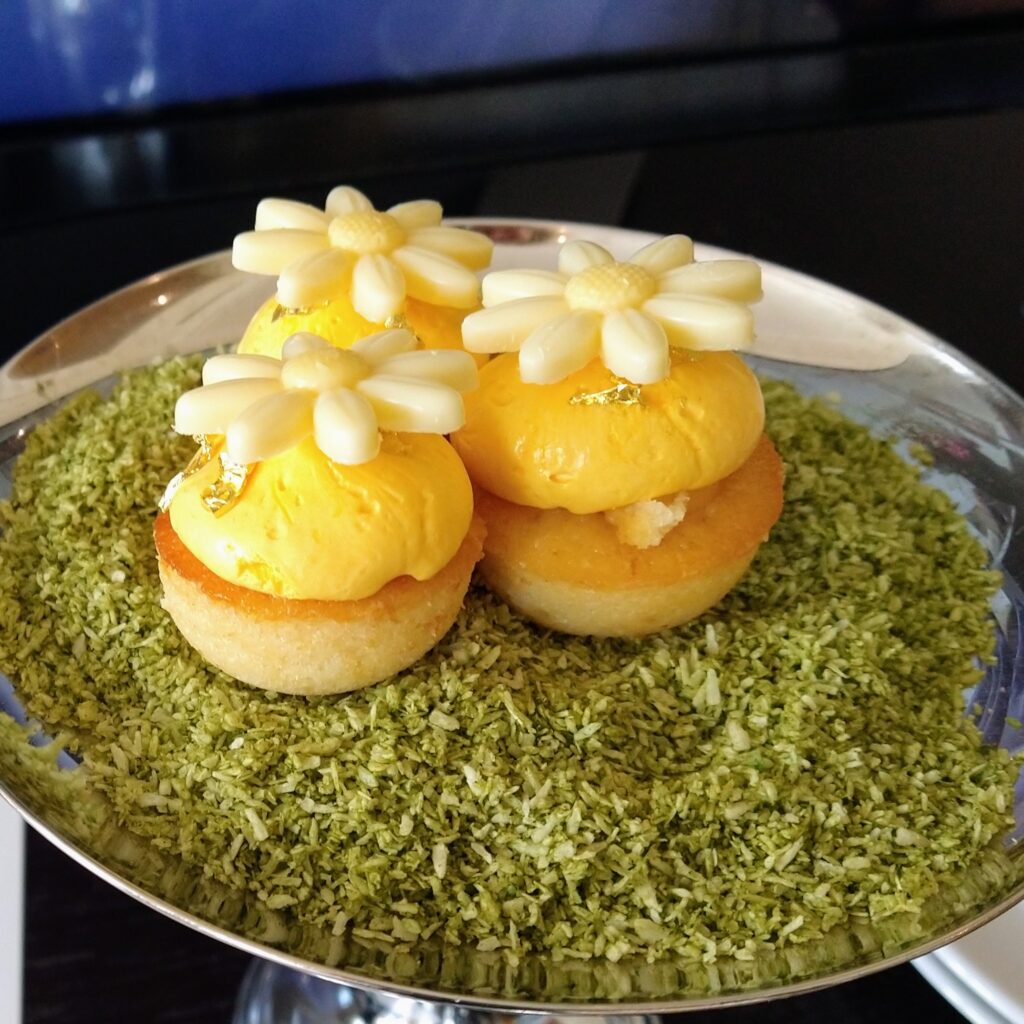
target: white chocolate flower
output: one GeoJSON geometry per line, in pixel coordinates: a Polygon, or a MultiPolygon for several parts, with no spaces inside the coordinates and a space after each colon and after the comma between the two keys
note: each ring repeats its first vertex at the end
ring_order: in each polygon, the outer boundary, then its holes
{"type": "Polygon", "coordinates": [[[394,329],[363,338],[348,349],[338,349],[313,333],[294,334],[284,343],[281,359],[257,355],[225,354],[211,357],[203,367],[203,386],[182,394],[176,403],[174,430],[187,435],[225,435],[225,453],[233,463],[250,464],[270,458],[313,436],[320,450],[335,462],[350,465],[371,461],[380,449],[380,430],[446,434],[458,429],[465,422],[461,392],[475,388],[478,375],[473,357],[462,351],[416,350],[417,340],[408,330],[394,329]]]}
{"type": "Polygon", "coordinates": [[[750,260],[736,259],[693,262],[693,244],[687,236],[671,235],[645,246],[625,262],[617,262],[605,248],[587,241],[568,242],[560,251],[558,273],[538,270],[509,270],[490,273],[483,279],[483,309],[468,316],[463,323],[463,342],[468,351],[489,353],[519,351],[520,374],[524,382],[544,384],[559,381],[599,356],[612,373],[636,384],[651,384],[669,375],[669,346],[701,350],[747,348],[753,341],[753,317],[746,304],[757,300],[761,293],[760,268],[750,260]]]}
{"type": "Polygon", "coordinates": [[[371,323],[382,323],[404,310],[407,296],[437,305],[468,308],[478,304],[480,287],[475,271],[488,266],[494,245],[489,238],[477,232],[441,225],[442,208],[436,201],[422,200],[403,203],[378,212],[364,194],[349,186],[339,186],[328,194],[324,211],[306,203],[274,198],[263,199],[257,206],[255,230],[235,237],[232,258],[235,268],[254,273],[278,275],[277,298],[282,306],[293,309],[311,308],[348,292],[355,310],[371,323]]]}

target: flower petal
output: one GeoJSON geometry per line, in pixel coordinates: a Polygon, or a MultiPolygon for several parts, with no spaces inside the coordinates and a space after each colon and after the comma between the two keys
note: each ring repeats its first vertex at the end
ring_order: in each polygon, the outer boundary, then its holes
{"type": "Polygon", "coordinates": [[[232,264],[236,269],[259,274],[279,274],[292,262],[298,258],[329,249],[330,244],[326,233],[308,231],[290,228],[275,229],[246,232],[235,236],[232,252],[232,264]]]}
{"type": "Polygon", "coordinates": [[[202,381],[205,386],[224,381],[241,379],[264,378],[279,380],[282,364],[280,359],[267,356],[230,353],[211,356],[205,363],[202,372],[202,381]]]}
{"type": "Polygon", "coordinates": [[[669,346],[665,331],[657,322],[634,308],[606,314],[602,325],[601,340],[602,358],[605,365],[612,373],[636,384],[652,384],[668,376],[670,368],[669,346]]]}
{"type": "Polygon", "coordinates": [[[475,359],[466,351],[429,349],[398,354],[378,364],[377,374],[434,381],[444,384],[460,392],[472,390],[478,386],[478,374],[475,359]]]}
{"type": "Polygon", "coordinates": [[[350,345],[351,350],[358,353],[375,368],[384,361],[398,354],[411,351],[417,347],[418,341],[411,331],[401,328],[383,331],[363,338],[350,345]]]}
{"type": "Polygon", "coordinates": [[[231,421],[247,407],[267,396],[280,392],[282,388],[279,380],[267,378],[250,378],[246,379],[223,381],[187,391],[178,398],[175,406],[174,431],[187,435],[204,434],[225,434],[231,421]]]}
{"type": "Polygon", "coordinates": [[[317,395],[314,391],[294,389],[271,394],[248,406],[232,420],[226,433],[226,453],[233,460],[245,464],[263,461],[290,449],[309,436],[313,430],[313,407],[317,395]]]}
{"type": "Polygon", "coordinates": [[[693,259],[693,241],[687,236],[679,234],[664,236],[639,250],[627,261],[644,268],[654,275],[659,275],[669,270],[691,263],[693,259]]]}
{"type": "Polygon", "coordinates": [[[381,430],[446,434],[458,429],[464,424],[465,415],[461,395],[449,386],[428,380],[410,380],[394,376],[375,375],[359,383],[356,389],[369,400],[375,410],[381,430]]]}
{"type": "Polygon", "coordinates": [[[390,216],[397,220],[404,230],[408,232],[424,228],[432,227],[440,224],[443,213],[441,204],[433,200],[414,200],[394,205],[386,211],[390,216]]]}
{"type": "Polygon", "coordinates": [[[393,260],[383,254],[364,254],[359,257],[353,270],[351,294],[352,305],[356,312],[372,323],[384,323],[389,317],[398,314],[404,307],[406,292],[405,276],[393,260]]]}
{"type": "Polygon", "coordinates": [[[296,332],[285,340],[282,347],[282,360],[288,360],[312,351],[333,347],[327,340],[311,332],[296,332]]]}
{"type": "Polygon", "coordinates": [[[412,246],[404,246],[392,252],[392,257],[404,273],[407,291],[413,298],[433,304],[461,308],[471,308],[479,303],[480,285],[475,273],[460,264],[444,256],[412,246]]]}
{"type": "Polygon", "coordinates": [[[544,296],[517,299],[472,313],[463,320],[462,329],[464,347],[470,352],[493,353],[518,350],[527,336],[545,322],[570,312],[567,304],[561,296],[544,296]]]}
{"type": "Polygon", "coordinates": [[[371,368],[367,361],[349,349],[328,346],[327,348],[307,352],[285,361],[281,373],[281,383],[287,389],[303,389],[321,393],[342,388],[349,388],[371,374],[371,368]]]}
{"type": "Polygon", "coordinates": [[[488,266],[491,260],[494,246],[492,240],[479,232],[459,228],[443,226],[434,226],[412,230],[408,236],[408,243],[413,246],[442,254],[473,270],[479,270],[488,266]]]}
{"type": "Polygon", "coordinates": [[[664,329],[671,345],[696,350],[719,350],[748,348],[753,342],[753,315],[746,306],[713,297],[667,294],[656,296],[644,303],[641,309],[660,323],[664,329]]]}
{"type": "Polygon", "coordinates": [[[331,217],[325,212],[310,204],[279,198],[265,198],[258,203],[256,211],[255,227],[257,231],[281,228],[288,228],[312,231],[326,231],[331,217]]]}
{"type": "Polygon", "coordinates": [[[322,452],[335,462],[346,465],[353,465],[371,461],[380,451],[380,437],[376,415],[370,402],[363,396],[351,389],[340,389],[320,395],[317,399],[313,411],[314,433],[315,441],[322,452]]]}
{"type": "Polygon", "coordinates": [[[327,197],[325,204],[325,211],[329,219],[354,212],[372,210],[374,209],[373,205],[367,197],[360,191],[350,186],[338,186],[331,190],[327,197]]]}
{"type": "Polygon", "coordinates": [[[722,259],[696,262],[670,271],[658,277],[659,292],[705,295],[742,302],[754,302],[761,298],[761,268],[754,261],[742,259],[722,259]]]}
{"type": "Polygon", "coordinates": [[[561,296],[564,292],[566,281],[565,275],[549,271],[526,269],[497,271],[487,274],[482,280],[482,303],[485,308],[516,299],[544,296],[561,296]]]}
{"type": "Polygon", "coordinates": [[[572,241],[564,245],[560,251],[558,259],[558,268],[561,273],[571,275],[581,272],[589,267],[614,262],[614,258],[604,247],[588,241],[572,241]]]}
{"type": "Polygon", "coordinates": [[[559,381],[589,363],[599,353],[599,339],[600,315],[590,311],[575,311],[541,325],[524,342],[519,351],[520,378],[526,383],[547,384],[559,381]]]}
{"type": "Polygon", "coordinates": [[[352,256],[344,251],[330,248],[324,251],[314,252],[290,262],[278,278],[277,297],[280,304],[288,309],[303,309],[326,303],[344,293],[352,272],[352,256]]]}

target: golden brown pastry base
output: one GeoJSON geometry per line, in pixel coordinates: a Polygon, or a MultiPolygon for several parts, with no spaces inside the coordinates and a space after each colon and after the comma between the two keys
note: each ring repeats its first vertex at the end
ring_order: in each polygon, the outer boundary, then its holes
{"type": "Polygon", "coordinates": [[[691,495],[685,519],[655,547],[640,549],[622,544],[604,514],[578,516],[563,510],[540,510],[514,504],[482,491],[477,494],[477,511],[488,527],[481,573],[489,586],[512,606],[543,626],[574,634],[602,636],[641,636],[684,623],[712,607],[739,581],[782,510],[783,465],[771,442],[763,436],[749,459],[732,475],[691,495]]]}
{"type": "Polygon", "coordinates": [[[598,636],[643,636],[684,623],[698,616],[718,602],[743,576],[753,557],[753,553],[730,561],[712,574],[672,585],[616,591],[608,591],[531,576],[485,556],[482,568],[483,579],[491,589],[525,616],[544,627],[572,634],[598,636]]]}
{"type": "Polygon", "coordinates": [[[422,582],[407,576],[392,581],[371,597],[354,601],[299,600],[277,597],[238,586],[215,575],[188,550],[171,526],[169,514],[163,513],[156,520],[154,532],[164,596],[162,603],[185,638],[206,660],[238,680],[257,687],[291,694],[320,695],[345,692],[377,682],[409,666],[438,642],[457,617],[475,565],[481,555],[484,532],[480,519],[475,518],[459,550],[447,565],[431,579],[422,582]]]}

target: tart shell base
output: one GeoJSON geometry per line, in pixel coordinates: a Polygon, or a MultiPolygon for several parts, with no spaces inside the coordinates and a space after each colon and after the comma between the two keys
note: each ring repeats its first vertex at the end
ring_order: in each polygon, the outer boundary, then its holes
{"type": "Polygon", "coordinates": [[[514,504],[478,488],[475,508],[488,528],[481,574],[489,586],[516,609],[543,626],[578,635],[609,636],[642,636],[690,621],[719,601],[741,578],[782,511],[784,467],[769,438],[762,436],[750,457],[738,470],[711,486],[691,492],[685,518],[655,547],[639,549],[620,542],[614,527],[603,514],[575,515],[563,509],[536,509],[514,504]]]}
{"type": "Polygon", "coordinates": [[[187,641],[209,662],[243,683],[278,692],[313,696],[345,692],[375,683],[409,666],[434,646],[454,623],[481,552],[484,530],[476,518],[457,553],[439,573],[424,582],[406,576],[392,581],[371,597],[354,601],[324,601],[281,598],[237,586],[214,575],[182,543],[165,512],[158,517],[154,529],[164,606],[187,641]]]}
{"type": "Polygon", "coordinates": [[[513,607],[543,627],[571,634],[609,637],[643,636],[676,626],[695,618],[718,602],[744,575],[756,552],[751,552],[727,562],[705,576],[689,579],[673,584],[616,591],[603,590],[554,579],[544,579],[486,557],[482,564],[482,576],[487,585],[513,607]]]}

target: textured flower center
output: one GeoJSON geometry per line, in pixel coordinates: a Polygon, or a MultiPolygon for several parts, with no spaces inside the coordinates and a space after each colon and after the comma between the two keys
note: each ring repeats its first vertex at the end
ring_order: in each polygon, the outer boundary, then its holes
{"type": "Polygon", "coordinates": [[[332,245],[350,252],[361,254],[389,253],[405,242],[405,232],[397,220],[389,214],[372,210],[361,210],[333,218],[329,226],[329,237],[332,245]]]}
{"type": "Polygon", "coordinates": [[[316,349],[284,361],[281,372],[282,385],[286,388],[308,389],[321,392],[338,388],[350,388],[370,375],[371,369],[368,363],[355,352],[337,349],[316,349]]]}
{"type": "Polygon", "coordinates": [[[641,266],[629,263],[608,263],[589,267],[570,278],[565,287],[565,298],[570,308],[606,312],[638,306],[657,291],[657,279],[641,266]]]}

